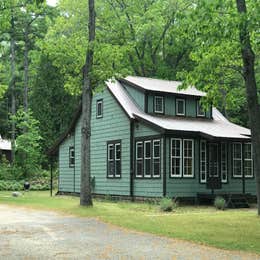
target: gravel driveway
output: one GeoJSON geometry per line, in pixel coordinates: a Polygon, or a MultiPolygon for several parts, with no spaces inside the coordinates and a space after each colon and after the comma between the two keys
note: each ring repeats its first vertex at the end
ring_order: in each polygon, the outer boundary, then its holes
{"type": "Polygon", "coordinates": [[[81,218],[61,215],[51,212],[33,210],[0,205],[0,259],[106,259],[248,259],[260,259],[257,256],[239,252],[233,252],[212,248],[178,240],[164,238],[152,235],[126,230],[89,218],[81,218]]]}

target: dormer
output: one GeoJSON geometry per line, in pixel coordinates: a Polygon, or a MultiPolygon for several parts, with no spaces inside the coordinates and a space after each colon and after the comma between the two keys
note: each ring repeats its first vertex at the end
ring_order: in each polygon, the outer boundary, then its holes
{"type": "Polygon", "coordinates": [[[194,87],[190,87],[186,89],[178,89],[182,82],[176,81],[172,81],[155,79],[140,77],[129,76],[124,79],[119,80],[124,87],[129,95],[140,109],[149,114],[160,116],[178,117],[201,118],[212,119],[212,106],[206,111],[203,110],[201,103],[201,98],[205,97],[206,93],[198,90],[194,87]]]}

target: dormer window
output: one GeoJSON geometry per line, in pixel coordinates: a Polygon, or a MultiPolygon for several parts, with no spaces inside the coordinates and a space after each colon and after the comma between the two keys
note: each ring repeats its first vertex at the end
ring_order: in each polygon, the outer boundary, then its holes
{"type": "Polygon", "coordinates": [[[164,112],[164,98],[161,96],[155,96],[154,99],[154,111],[155,113],[159,113],[163,114],[164,112]]]}
{"type": "Polygon", "coordinates": [[[176,115],[184,116],[186,111],[185,110],[185,99],[178,99],[180,98],[176,99],[176,115]]]}
{"type": "Polygon", "coordinates": [[[205,111],[202,106],[199,99],[198,101],[197,99],[197,116],[200,117],[205,117],[206,113],[205,115],[205,111]]]}

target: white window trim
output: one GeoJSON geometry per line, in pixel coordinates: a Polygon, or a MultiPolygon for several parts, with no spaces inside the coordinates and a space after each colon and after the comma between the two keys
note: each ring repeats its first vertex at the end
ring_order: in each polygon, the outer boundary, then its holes
{"type": "Polygon", "coordinates": [[[160,139],[157,139],[153,140],[153,164],[152,171],[153,177],[157,177],[156,178],[161,176],[161,141],[160,139]],[[154,159],[159,159],[159,174],[157,175],[154,174],[154,159]],[[157,142],[159,142],[159,157],[155,157],[154,153],[155,149],[154,149],[156,141],[157,142]]]}
{"type": "Polygon", "coordinates": [[[182,157],[183,152],[182,151],[182,139],[180,138],[172,138],[170,139],[171,145],[171,159],[170,157],[171,172],[170,170],[171,177],[178,178],[182,177],[183,168],[182,157]],[[180,141],[180,155],[179,157],[177,156],[173,156],[172,153],[172,141],[175,140],[180,141]],[[173,165],[172,164],[172,159],[175,159],[173,158],[178,158],[180,159],[180,174],[173,174],[172,169],[173,165]]]}
{"type": "MultiPolygon", "coordinates": [[[[114,146],[114,144],[110,143],[112,144],[108,144],[108,152],[107,150],[108,154],[108,162],[110,166],[110,162],[114,162],[114,161],[113,157],[111,160],[110,155],[110,147],[111,147],[115,150],[114,146]]],[[[109,170],[108,171],[108,177],[114,177],[114,174],[111,174],[109,170]]],[[[115,152],[114,150],[114,154],[115,152]]]]}
{"type": "Polygon", "coordinates": [[[243,152],[242,149],[242,143],[237,142],[233,142],[235,143],[232,143],[232,156],[233,154],[232,163],[232,173],[234,178],[239,178],[243,177],[243,162],[242,157],[243,159],[242,152],[243,152]],[[240,161],[241,163],[241,175],[238,175],[234,173],[235,168],[234,167],[234,161],[240,161]],[[239,144],[240,145],[241,157],[242,158],[235,158],[234,155],[234,149],[235,151],[234,146],[235,144],[239,144]]]}
{"type": "Polygon", "coordinates": [[[154,96],[154,112],[157,113],[163,114],[164,112],[164,97],[162,96],[154,96]],[[160,111],[161,110],[157,110],[156,104],[156,100],[159,99],[161,99],[162,103],[162,110],[160,111]]]}
{"type": "Polygon", "coordinates": [[[121,155],[120,158],[117,158],[117,148],[119,145],[120,151],[120,155],[122,154],[121,147],[121,143],[115,143],[114,146],[114,150],[115,156],[114,154],[115,160],[115,164],[114,169],[115,167],[115,172],[114,176],[117,177],[121,177],[121,174],[122,168],[119,175],[118,173],[117,175],[116,162],[119,161],[121,165],[121,155]]]}
{"type": "Polygon", "coordinates": [[[250,145],[251,147],[251,157],[252,158],[248,159],[244,157],[244,161],[250,161],[251,163],[251,174],[249,175],[245,175],[246,178],[253,178],[254,177],[253,170],[253,148],[252,143],[248,142],[244,144],[246,145],[250,145]]]}
{"type": "Polygon", "coordinates": [[[200,182],[202,183],[206,183],[207,179],[207,142],[205,140],[201,140],[200,143],[200,182]],[[205,143],[205,160],[202,160],[202,143],[205,143]],[[205,179],[202,179],[202,173],[204,173],[204,171],[202,171],[202,163],[205,163],[205,179]]]}
{"type": "Polygon", "coordinates": [[[176,101],[176,115],[185,116],[186,112],[186,100],[185,99],[177,98],[176,101]],[[183,113],[178,113],[178,102],[183,102],[184,106],[183,113]]]}
{"type": "Polygon", "coordinates": [[[194,176],[194,140],[192,139],[183,139],[183,177],[186,178],[193,178],[194,176]],[[192,175],[189,175],[185,174],[185,168],[184,166],[185,158],[191,158],[192,160],[192,175]],[[185,148],[184,142],[186,141],[191,141],[192,143],[192,157],[186,157],[184,156],[185,148]]]}
{"type": "Polygon", "coordinates": [[[227,183],[228,181],[228,144],[226,143],[221,143],[220,146],[221,144],[220,150],[221,148],[221,159],[220,157],[221,163],[221,182],[223,183],[227,183]],[[223,150],[222,148],[224,144],[225,148],[225,158],[226,170],[223,170],[223,153],[222,155],[223,150]],[[226,175],[226,179],[223,178],[224,173],[226,175]]]}
{"type": "Polygon", "coordinates": [[[135,170],[136,168],[135,177],[138,178],[143,178],[143,173],[144,165],[143,167],[144,162],[143,161],[144,157],[144,153],[143,151],[142,158],[138,158],[138,144],[141,144],[142,146],[142,150],[144,151],[143,143],[142,141],[138,141],[137,143],[136,141],[136,163],[135,170]],[[137,164],[138,160],[142,160],[142,174],[140,175],[137,174],[137,164]]]}
{"type": "Polygon", "coordinates": [[[75,149],[72,145],[70,148],[69,146],[69,167],[73,168],[74,166],[75,168],[75,149]],[[71,159],[73,159],[74,163],[71,164],[71,159]],[[74,156],[72,156],[72,151],[74,154],[74,156]]]}
{"type": "MultiPolygon", "coordinates": [[[[144,148],[143,146],[144,152],[144,160],[143,164],[144,172],[144,177],[147,178],[151,178],[152,174],[152,173],[151,171],[149,175],[146,174],[146,160],[150,160],[150,164],[152,165],[152,145],[151,140],[147,140],[149,141],[144,141],[144,148]],[[150,157],[146,157],[146,143],[150,143],[150,157]]],[[[152,167],[150,167],[150,170],[152,170],[152,167]]]]}
{"type": "Polygon", "coordinates": [[[98,118],[102,118],[103,116],[103,100],[97,100],[96,107],[96,117],[98,118]],[[99,116],[98,111],[98,107],[100,103],[101,107],[101,113],[99,116]]]}
{"type": "Polygon", "coordinates": [[[200,108],[200,100],[197,100],[197,117],[205,117],[206,116],[206,112],[204,111],[203,110],[203,114],[199,114],[200,108]]]}

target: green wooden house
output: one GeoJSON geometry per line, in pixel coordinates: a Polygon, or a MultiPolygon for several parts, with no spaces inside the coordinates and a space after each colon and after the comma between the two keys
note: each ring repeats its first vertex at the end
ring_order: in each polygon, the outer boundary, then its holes
{"type": "MultiPolygon", "coordinates": [[[[200,194],[256,194],[256,183],[253,171],[252,149],[250,135],[250,130],[229,122],[216,108],[212,107],[206,111],[201,108],[200,99],[207,94],[193,87],[183,90],[179,90],[180,82],[130,76],[123,79],[106,82],[106,88],[101,92],[94,95],[92,111],[91,154],[91,172],[93,183],[93,194],[123,196],[127,198],[150,197],[176,197],[195,198],[200,194]]],[[[57,151],[59,155],[59,193],[80,193],[81,143],[81,110],[79,109],[69,129],[60,139],[51,152],[57,151]]]]}

